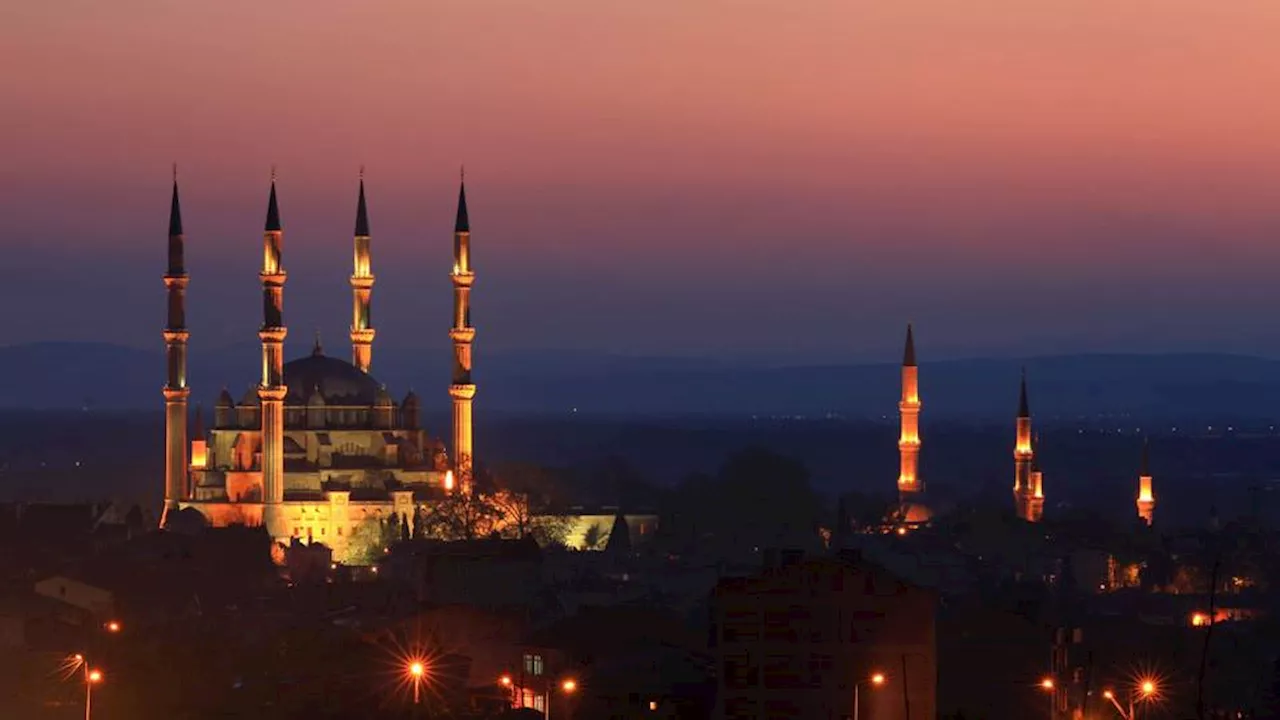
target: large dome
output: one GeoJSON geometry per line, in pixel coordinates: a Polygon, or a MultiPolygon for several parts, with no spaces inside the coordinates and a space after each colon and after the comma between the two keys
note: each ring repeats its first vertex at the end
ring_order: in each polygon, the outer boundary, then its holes
{"type": "Polygon", "coordinates": [[[284,381],[288,389],[286,405],[304,405],[317,387],[326,405],[363,406],[374,406],[380,385],[373,377],[345,361],[323,355],[317,351],[310,356],[292,360],[284,365],[284,381]]]}

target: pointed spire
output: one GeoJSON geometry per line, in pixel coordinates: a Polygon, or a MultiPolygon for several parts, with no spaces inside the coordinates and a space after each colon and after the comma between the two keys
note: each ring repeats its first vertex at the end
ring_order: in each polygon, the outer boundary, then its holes
{"type": "Polygon", "coordinates": [[[173,185],[172,192],[171,209],[169,221],[169,236],[178,236],[183,234],[183,230],[181,218],[176,163],[173,170],[173,185]]]}
{"type": "Polygon", "coordinates": [[[369,236],[370,234],[366,205],[363,177],[363,166],[361,169],[361,177],[359,185],[359,191],[357,213],[354,235],[359,236],[369,236]]]}
{"type": "Polygon", "coordinates": [[[1149,437],[1144,437],[1140,465],[1140,477],[1145,477],[1150,475],[1149,464],[1149,437]]]}
{"type": "Polygon", "coordinates": [[[272,177],[267,215],[264,231],[270,232],[282,230],[279,214],[277,201],[275,175],[275,170],[273,166],[272,173],[272,177]]]}
{"type": "Polygon", "coordinates": [[[1027,400],[1026,377],[1026,371],[1024,366],[1022,370],[1018,417],[1030,417],[1028,400],[1027,400]]]}
{"type": "Polygon", "coordinates": [[[465,169],[462,169],[460,175],[460,187],[455,226],[455,232],[469,232],[469,221],[465,193],[465,169]]]}
{"type": "Polygon", "coordinates": [[[312,353],[312,356],[324,356],[321,340],[321,334],[319,329],[315,329],[314,342],[312,353]]]}
{"type": "Polygon", "coordinates": [[[908,322],[905,345],[903,367],[916,367],[917,363],[915,353],[912,324],[908,322]]]}

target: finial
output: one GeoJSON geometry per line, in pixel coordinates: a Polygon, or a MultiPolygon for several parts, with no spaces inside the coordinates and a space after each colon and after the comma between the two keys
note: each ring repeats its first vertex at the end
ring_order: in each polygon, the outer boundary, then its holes
{"type": "Polygon", "coordinates": [[[323,356],[323,350],[321,342],[321,334],[319,329],[315,330],[314,344],[312,354],[314,356],[323,356]]]}
{"type": "Polygon", "coordinates": [[[460,166],[460,181],[465,183],[465,163],[460,166]]]}
{"type": "Polygon", "coordinates": [[[908,323],[905,343],[903,367],[914,367],[917,365],[916,360],[913,336],[913,327],[911,323],[908,323]]]}
{"type": "Polygon", "coordinates": [[[365,170],[365,165],[361,164],[359,167],[359,178],[362,182],[364,180],[365,170]]]}
{"type": "Polygon", "coordinates": [[[176,162],[172,162],[172,175],[173,181],[176,185],[178,174],[178,167],[176,162]]]}
{"type": "Polygon", "coordinates": [[[275,183],[277,179],[277,166],[273,163],[270,170],[270,178],[272,183],[275,183]]]}

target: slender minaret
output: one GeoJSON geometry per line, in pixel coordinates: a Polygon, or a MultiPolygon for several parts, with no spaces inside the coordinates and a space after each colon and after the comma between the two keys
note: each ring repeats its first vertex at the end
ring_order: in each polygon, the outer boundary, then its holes
{"type": "Polygon", "coordinates": [[[368,374],[371,364],[372,345],[375,335],[371,320],[371,293],[375,278],[371,270],[371,241],[367,214],[362,170],[360,179],[357,212],[354,235],[353,273],[350,279],[353,295],[353,313],[350,334],[352,346],[352,364],[368,374]]]}
{"type": "Polygon", "coordinates": [[[1018,415],[1016,421],[1016,439],[1014,452],[1015,466],[1015,484],[1014,488],[1015,510],[1018,517],[1025,520],[1030,520],[1031,502],[1035,490],[1031,472],[1034,455],[1031,434],[1031,422],[1026,385],[1026,374],[1024,368],[1021,379],[1018,415]]]}
{"type": "Polygon", "coordinates": [[[898,480],[898,489],[901,503],[906,504],[916,495],[924,491],[924,485],[918,474],[918,460],[921,442],[919,435],[918,421],[921,406],[918,389],[918,369],[915,354],[912,326],[908,323],[902,369],[902,393],[899,405],[901,430],[898,445],[900,452],[900,474],[898,480]]]}
{"type": "Polygon", "coordinates": [[[1156,502],[1153,491],[1153,479],[1149,467],[1149,442],[1144,438],[1141,458],[1138,494],[1136,502],[1138,517],[1148,526],[1153,525],[1156,502]]]}
{"type": "Polygon", "coordinates": [[[452,400],[454,465],[460,488],[469,488],[473,466],[472,429],[472,403],[476,390],[472,377],[472,343],[475,335],[470,316],[470,292],[474,279],[471,263],[469,222],[465,194],[464,178],[460,188],[454,232],[454,264],[451,275],[454,291],[454,321],[449,333],[454,345],[454,362],[451,386],[449,390],[452,400]]]}
{"type": "Polygon", "coordinates": [[[1030,474],[1031,488],[1027,498],[1027,510],[1026,519],[1031,522],[1039,522],[1043,514],[1044,497],[1043,474],[1034,451],[1040,446],[1040,438],[1038,432],[1033,436],[1032,449],[1032,457],[1030,474]]]}
{"type": "Polygon", "coordinates": [[[262,379],[258,392],[261,408],[261,465],[263,496],[262,521],[271,536],[279,540],[287,535],[281,505],[284,495],[283,442],[283,404],[287,391],[283,376],[283,343],[287,333],[283,318],[283,293],[286,275],[282,265],[282,232],[276,196],[276,184],[273,172],[264,236],[263,266],[260,275],[263,287],[263,323],[259,333],[262,344],[262,379]]]}
{"type": "Polygon", "coordinates": [[[188,468],[187,423],[187,406],[190,390],[187,384],[186,372],[188,332],[185,321],[185,294],[189,279],[185,269],[184,240],[175,168],[174,175],[169,223],[168,256],[167,269],[163,278],[167,293],[167,323],[163,332],[166,348],[167,382],[163,390],[166,408],[166,440],[165,499],[161,522],[163,528],[170,511],[175,511],[185,498],[188,468]]]}

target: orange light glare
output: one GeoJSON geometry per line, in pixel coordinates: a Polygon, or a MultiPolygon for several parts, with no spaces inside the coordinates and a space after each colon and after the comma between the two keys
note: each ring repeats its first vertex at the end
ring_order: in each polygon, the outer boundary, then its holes
{"type": "Polygon", "coordinates": [[[447,491],[451,491],[454,489],[455,483],[453,472],[450,470],[446,472],[444,479],[444,489],[447,491]]]}
{"type": "Polygon", "coordinates": [[[882,673],[877,672],[871,675],[870,680],[873,685],[878,686],[883,685],[886,681],[886,676],[882,673]]]}
{"type": "Polygon", "coordinates": [[[1152,680],[1148,679],[1141,682],[1140,689],[1142,694],[1148,697],[1154,695],[1156,691],[1156,683],[1152,680]]]}
{"type": "Polygon", "coordinates": [[[567,693],[571,693],[577,690],[577,684],[575,680],[571,679],[565,679],[562,684],[562,689],[567,693]]]}
{"type": "Polygon", "coordinates": [[[1102,694],[1105,699],[1110,700],[1114,699],[1114,694],[1111,690],[1107,689],[1108,690],[1104,690],[1102,694]]]}
{"type": "Polygon", "coordinates": [[[1045,677],[1040,684],[1041,688],[1047,691],[1051,691],[1055,688],[1055,684],[1053,679],[1049,677],[1045,677]]]}
{"type": "Polygon", "coordinates": [[[500,679],[500,684],[506,687],[510,687],[513,681],[511,675],[503,675],[500,679]]]}
{"type": "Polygon", "coordinates": [[[90,683],[100,683],[103,679],[103,675],[101,671],[94,669],[89,672],[87,678],[90,683]]]}
{"type": "Polygon", "coordinates": [[[409,672],[413,677],[418,678],[422,677],[425,672],[425,667],[423,663],[419,661],[415,661],[410,664],[409,668],[409,672]]]}
{"type": "Polygon", "coordinates": [[[106,624],[106,628],[109,632],[114,633],[118,633],[122,628],[121,624],[117,621],[111,621],[106,624]]]}
{"type": "Polygon", "coordinates": [[[1207,625],[1209,620],[1208,616],[1204,613],[1196,612],[1191,614],[1190,622],[1193,627],[1201,627],[1207,625]]]}

